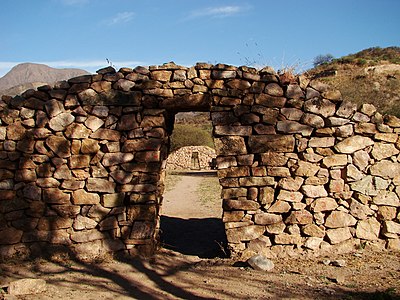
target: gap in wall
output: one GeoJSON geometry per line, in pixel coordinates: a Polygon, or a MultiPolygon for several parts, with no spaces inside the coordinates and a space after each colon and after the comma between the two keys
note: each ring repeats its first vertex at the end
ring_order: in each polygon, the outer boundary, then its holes
{"type": "Polygon", "coordinates": [[[222,201],[220,196],[221,190],[216,171],[209,156],[205,157],[204,150],[208,153],[213,149],[212,134],[212,127],[208,112],[186,112],[176,114],[174,130],[171,137],[171,148],[170,155],[167,165],[165,189],[161,211],[160,229],[161,243],[162,247],[187,255],[192,255],[204,258],[220,257],[225,256],[226,237],[222,220],[222,201]],[[170,162],[176,151],[180,151],[177,160],[184,160],[188,163],[173,164],[170,162]],[[191,146],[200,146],[204,145],[210,148],[191,148],[191,146]],[[209,160],[206,167],[204,161],[209,160]]]}

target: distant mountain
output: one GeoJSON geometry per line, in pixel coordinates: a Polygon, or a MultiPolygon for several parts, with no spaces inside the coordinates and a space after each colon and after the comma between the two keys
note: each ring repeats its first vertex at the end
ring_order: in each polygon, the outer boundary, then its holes
{"type": "Polygon", "coordinates": [[[20,93],[30,88],[34,88],[46,84],[51,84],[61,80],[65,80],[82,75],[89,74],[91,73],[81,69],[69,68],[61,69],[53,68],[43,64],[27,63],[23,63],[17,65],[10,70],[7,74],[0,78],[0,94],[15,95],[20,93]]]}

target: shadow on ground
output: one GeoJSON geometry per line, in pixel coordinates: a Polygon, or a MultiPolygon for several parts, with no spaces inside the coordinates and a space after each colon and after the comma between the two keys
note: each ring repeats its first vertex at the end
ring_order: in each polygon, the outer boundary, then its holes
{"type": "Polygon", "coordinates": [[[163,247],[183,254],[197,256],[201,258],[227,257],[226,244],[227,244],[226,237],[222,220],[218,218],[212,218],[196,219],[198,218],[184,219],[167,216],[161,216],[161,243],[163,247]]]}

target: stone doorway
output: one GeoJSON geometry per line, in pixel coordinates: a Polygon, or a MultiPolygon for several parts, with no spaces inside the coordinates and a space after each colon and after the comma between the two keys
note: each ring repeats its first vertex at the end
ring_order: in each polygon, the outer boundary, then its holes
{"type": "Polygon", "coordinates": [[[212,128],[208,113],[180,113],[175,120],[176,131],[172,132],[171,140],[176,143],[176,139],[182,139],[191,144],[177,149],[172,145],[173,150],[167,162],[166,180],[160,219],[160,234],[162,247],[185,254],[208,258],[225,255],[223,250],[226,245],[226,237],[222,220],[222,211],[221,190],[216,170],[211,170],[211,161],[216,158],[215,150],[208,146],[193,146],[196,142],[200,143],[206,134],[212,139],[212,128]],[[189,140],[187,135],[193,135],[189,140]],[[175,132],[181,137],[174,136],[175,132]],[[184,131],[178,126],[183,126],[184,131]]]}

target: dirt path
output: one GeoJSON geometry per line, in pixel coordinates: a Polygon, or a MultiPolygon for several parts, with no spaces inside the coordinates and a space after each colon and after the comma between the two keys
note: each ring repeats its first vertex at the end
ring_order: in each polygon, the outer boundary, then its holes
{"type": "Polygon", "coordinates": [[[177,173],[168,176],[174,176],[179,178],[177,182],[172,189],[167,186],[167,190],[164,195],[162,210],[162,215],[173,217],[177,217],[185,219],[194,218],[221,218],[222,214],[221,202],[214,202],[201,203],[199,192],[200,184],[208,177],[214,177],[217,183],[216,172],[207,172],[193,171],[188,172],[177,173]]]}
{"type": "Polygon", "coordinates": [[[222,246],[226,245],[226,239],[223,224],[221,220],[222,212],[219,190],[214,187],[219,184],[215,172],[185,172],[178,175],[170,175],[175,177],[175,184],[172,190],[167,184],[167,191],[164,195],[161,220],[161,240],[164,247],[178,252],[184,254],[208,258],[224,255],[222,246]]]}
{"type": "Polygon", "coordinates": [[[5,295],[6,300],[20,299],[27,300],[46,299],[96,300],[107,299],[256,299],[367,299],[400,300],[400,254],[368,247],[355,253],[343,254],[333,253],[327,257],[311,257],[273,258],[276,267],[270,272],[255,271],[244,262],[215,257],[221,253],[218,243],[224,243],[224,229],[220,218],[221,212],[218,190],[213,190],[215,177],[201,177],[196,172],[184,175],[180,174],[174,190],[168,191],[165,195],[161,227],[164,246],[156,256],[148,260],[128,259],[118,258],[92,263],[63,258],[43,259],[21,263],[6,262],[0,265],[0,299],[2,299],[1,288],[11,281],[24,278],[44,279],[47,283],[47,291],[39,294],[14,297],[5,295]],[[323,259],[343,259],[346,266],[338,267],[322,264],[323,259]]]}

